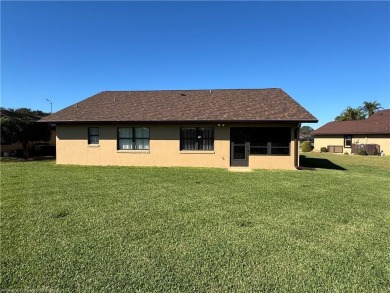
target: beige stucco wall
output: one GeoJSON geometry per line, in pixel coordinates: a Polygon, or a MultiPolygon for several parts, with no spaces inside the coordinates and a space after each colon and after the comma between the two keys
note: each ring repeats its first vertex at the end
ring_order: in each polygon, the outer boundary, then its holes
{"type": "Polygon", "coordinates": [[[287,156],[258,156],[253,155],[249,156],[249,167],[255,169],[287,169],[291,170],[296,169],[294,165],[294,157],[293,155],[287,156]]]}
{"type": "MultiPolygon", "coordinates": [[[[383,150],[386,155],[390,155],[390,135],[352,135],[352,144],[376,144],[380,145],[380,150],[383,150]]],[[[314,151],[320,151],[321,147],[326,147],[329,145],[334,145],[343,146],[343,153],[347,152],[351,155],[351,148],[344,148],[344,136],[333,137],[325,136],[320,137],[315,137],[314,142],[314,151]]]]}
{"type": "MultiPolygon", "coordinates": [[[[67,125],[58,124],[57,127],[57,139],[56,143],[57,159],[58,164],[104,165],[155,166],[183,166],[229,168],[230,164],[230,125],[218,126],[217,124],[185,125],[189,127],[193,126],[214,127],[214,151],[180,151],[180,128],[184,125],[174,124],[153,124],[149,125],[109,124],[67,125]],[[117,127],[138,127],[136,126],[150,127],[150,150],[145,151],[139,150],[117,150],[117,127]],[[99,145],[88,145],[88,127],[99,127],[99,145]]],[[[249,168],[294,169],[294,154],[297,151],[294,142],[293,136],[294,130],[297,126],[292,124],[284,125],[274,125],[275,126],[293,127],[291,131],[292,136],[290,156],[257,156],[251,155],[249,158],[249,168]]],[[[234,127],[247,126],[261,126],[259,125],[244,125],[234,124],[234,127]]],[[[268,127],[273,125],[262,125],[268,127]]]]}
{"type": "Polygon", "coordinates": [[[320,137],[315,137],[314,140],[314,147],[313,151],[318,152],[320,152],[321,147],[326,147],[330,145],[338,146],[342,146],[343,148],[343,152],[348,151],[349,149],[349,154],[350,152],[350,148],[347,150],[348,149],[344,148],[344,136],[336,137],[332,137],[322,136],[320,137]]]}

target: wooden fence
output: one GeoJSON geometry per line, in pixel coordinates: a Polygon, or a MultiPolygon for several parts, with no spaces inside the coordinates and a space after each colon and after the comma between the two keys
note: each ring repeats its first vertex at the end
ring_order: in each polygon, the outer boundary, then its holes
{"type": "Polygon", "coordinates": [[[352,144],[352,154],[358,154],[361,149],[365,150],[368,155],[379,155],[380,153],[380,145],[376,144],[352,144]]]}

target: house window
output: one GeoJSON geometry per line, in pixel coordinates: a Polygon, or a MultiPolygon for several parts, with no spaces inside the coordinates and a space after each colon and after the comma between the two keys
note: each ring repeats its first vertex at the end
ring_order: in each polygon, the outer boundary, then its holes
{"type": "Polygon", "coordinates": [[[88,144],[99,144],[99,128],[97,127],[89,127],[88,130],[88,144]]]}
{"type": "Polygon", "coordinates": [[[192,127],[187,127],[185,128],[181,128],[180,135],[180,150],[214,150],[214,128],[192,127]]]}
{"type": "Polygon", "coordinates": [[[344,138],[344,147],[349,148],[353,147],[352,146],[352,135],[345,135],[344,138]]]}
{"type": "Polygon", "coordinates": [[[118,128],[117,135],[117,150],[149,150],[149,143],[150,139],[149,134],[149,128],[144,127],[140,127],[132,128],[126,127],[128,128],[118,128]]]}

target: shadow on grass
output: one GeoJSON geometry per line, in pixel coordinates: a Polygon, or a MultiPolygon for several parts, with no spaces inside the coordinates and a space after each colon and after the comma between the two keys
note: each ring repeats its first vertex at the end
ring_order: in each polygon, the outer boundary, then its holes
{"type": "Polygon", "coordinates": [[[319,158],[308,158],[304,155],[300,155],[300,165],[297,169],[306,170],[314,170],[317,168],[325,169],[340,170],[346,170],[346,169],[340,166],[335,164],[327,159],[319,158]]]}

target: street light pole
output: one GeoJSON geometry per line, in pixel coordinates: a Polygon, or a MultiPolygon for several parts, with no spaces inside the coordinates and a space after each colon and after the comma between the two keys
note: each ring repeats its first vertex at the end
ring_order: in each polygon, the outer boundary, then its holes
{"type": "Polygon", "coordinates": [[[50,102],[51,106],[51,112],[50,112],[52,115],[52,101],[46,98],[47,101],[50,102]]]}

